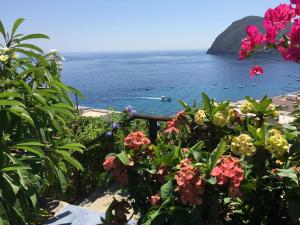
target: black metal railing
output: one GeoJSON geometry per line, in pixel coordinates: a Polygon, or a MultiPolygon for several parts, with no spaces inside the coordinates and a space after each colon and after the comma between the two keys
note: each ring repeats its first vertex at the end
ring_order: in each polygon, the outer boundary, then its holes
{"type": "MultiPolygon", "coordinates": [[[[157,138],[157,134],[159,129],[158,122],[164,122],[169,121],[173,118],[166,116],[158,116],[152,115],[138,114],[134,114],[122,123],[120,125],[121,127],[129,123],[134,120],[139,119],[148,121],[148,127],[149,137],[152,142],[156,142],[155,141],[157,138]]],[[[106,135],[107,131],[101,134],[93,140],[85,144],[85,145],[87,148],[99,143],[106,135]]]]}

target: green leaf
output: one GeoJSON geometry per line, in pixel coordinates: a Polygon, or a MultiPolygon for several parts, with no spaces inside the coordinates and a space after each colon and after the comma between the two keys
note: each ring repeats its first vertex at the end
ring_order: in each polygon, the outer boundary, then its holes
{"type": "Polygon", "coordinates": [[[60,169],[56,168],[55,169],[56,173],[59,181],[62,193],[65,194],[67,190],[67,182],[63,172],[60,169]]]}
{"type": "Polygon", "coordinates": [[[18,98],[23,99],[23,97],[20,93],[16,92],[13,92],[8,91],[0,93],[0,98],[8,98],[6,97],[13,98],[18,98]]]}
{"type": "Polygon", "coordinates": [[[178,100],[181,105],[188,111],[190,111],[191,107],[186,103],[182,100],[178,100]]]}
{"type": "Polygon", "coordinates": [[[17,194],[20,189],[20,185],[14,184],[14,180],[10,178],[7,174],[3,174],[3,177],[7,183],[11,188],[11,191],[12,189],[14,193],[17,194]]]}
{"type": "Polygon", "coordinates": [[[36,147],[28,146],[18,146],[16,145],[11,147],[14,148],[21,150],[24,150],[28,152],[30,152],[37,155],[41,157],[44,157],[44,152],[40,149],[36,147]]]}
{"type": "Polygon", "coordinates": [[[14,47],[21,48],[28,48],[36,51],[40,53],[43,53],[43,50],[40,48],[32,44],[22,43],[24,44],[19,44],[14,47]]]}
{"type": "Polygon", "coordinates": [[[18,107],[12,107],[7,110],[15,115],[20,117],[26,121],[33,127],[34,127],[34,122],[30,115],[29,114],[24,108],[18,107]]]}
{"type": "Polygon", "coordinates": [[[124,151],[122,151],[122,152],[116,155],[121,162],[125,165],[129,165],[129,159],[127,153],[124,151]]]}
{"type": "MultiPolygon", "coordinates": [[[[9,223],[7,214],[6,210],[1,201],[0,202],[0,225],[10,225],[10,223],[9,223]]],[[[1,24],[1,20],[0,22],[1,24]]]]}
{"type": "Polygon", "coordinates": [[[66,160],[68,162],[78,170],[84,171],[82,170],[84,170],[81,164],[81,163],[71,156],[69,152],[61,150],[57,150],[58,154],[59,153],[63,156],[64,160],[66,160]]]}
{"type": "Polygon", "coordinates": [[[219,144],[215,150],[211,153],[209,161],[209,166],[210,170],[209,172],[210,174],[212,170],[216,165],[221,156],[227,151],[226,141],[222,139],[221,140],[219,144]]]}
{"type": "Polygon", "coordinates": [[[212,110],[211,103],[209,97],[204,93],[202,93],[202,103],[205,109],[205,110],[209,116],[211,116],[212,110]]]}
{"type": "Polygon", "coordinates": [[[32,39],[48,39],[50,38],[46,35],[42,34],[32,34],[25,36],[18,41],[22,41],[32,39]]]}
{"type": "Polygon", "coordinates": [[[29,166],[27,166],[15,164],[13,166],[9,166],[5,167],[0,170],[2,172],[14,171],[23,170],[29,170],[32,168],[29,166]]]}
{"type": "Polygon", "coordinates": [[[57,148],[62,149],[68,149],[77,151],[83,153],[83,149],[85,149],[87,148],[83,145],[78,143],[68,143],[70,144],[66,144],[57,148]]]}
{"type": "Polygon", "coordinates": [[[0,98],[0,106],[18,106],[25,107],[24,104],[18,101],[14,100],[1,100],[0,98]]]}
{"type": "Polygon", "coordinates": [[[5,40],[6,38],[6,34],[2,21],[0,21],[0,32],[2,35],[5,40]]]}
{"type": "Polygon", "coordinates": [[[249,132],[250,132],[253,137],[257,139],[258,135],[257,136],[257,131],[255,127],[248,123],[247,122],[247,127],[249,132]]]}
{"type": "Polygon", "coordinates": [[[14,24],[12,29],[11,36],[13,37],[16,31],[20,25],[25,19],[21,18],[20,18],[16,20],[14,24]]]}
{"type": "Polygon", "coordinates": [[[288,178],[295,182],[298,186],[298,182],[297,171],[296,173],[295,169],[291,168],[287,169],[276,169],[275,173],[279,176],[284,178],[288,178]]]}
{"type": "Polygon", "coordinates": [[[43,147],[48,146],[44,144],[36,141],[28,141],[30,142],[25,142],[19,143],[15,146],[39,146],[43,147]]]}
{"type": "Polygon", "coordinates": [[[163,185],[162,185],[160,189],[161,195],[162,200],[164,201],[168,198],[172,196],[173,192],[173,185],[172,180],[170,180],[167,182],[163,185]]]}

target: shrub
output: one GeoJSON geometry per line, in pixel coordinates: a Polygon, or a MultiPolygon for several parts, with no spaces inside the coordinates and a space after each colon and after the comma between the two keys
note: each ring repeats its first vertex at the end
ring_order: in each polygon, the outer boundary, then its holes
{"type": "Polygon", "coordinates": [[[67,185],[65,175],[68,163],[78,169],[83,169],[80,163],[72,157],[72,152],[82,152],[84,146],[74,143],[58,144],[57,132],[62,129],[68,118],[73,117],[73,104],[68,95],[69,91],[81,94],[77,90],[62,83],[60,78],[61,62],[63,58],[55,51],[45,55],[40,48],[24,41],[39,38],[49,38],[44,34],[32,34],[28,35],[16,34],[17,29],[24,19],[17,19],[14,24],[11,33],[7,33],[0,20],[0,29],[3,39],[0,57],[0,147],[0,164],[1,168],[0,181],[0,207],[1,211],[0,218],[2,224],[24,224],[33,221],[39,210],[38,200],[41,193],[46,192],[48,187],[54,183],[59,183],[62,191],[66,192],[67,185]]]}
{"type": "MultiPolygon", "coordinates": [[[[59,134],[61,142],[61,145],[71,142],[78,142],[88,147],[81,153],[77,153],[73,154],[73,157],[80,162],[84,169],[84,171],[77,171],[73,168],[68,169],[70,170],[67,176],[68,184],[69,182],[68,190],[63,198],[69,202],[77,201],[87,197],[91,193],[104,186],[102,172],[104,172],[101,162],[104,161],[105,157],[108,153],[118,152],[119,143],[123,142],[123,138],[128,135],[131,131],[140,130],[146,132],[147,125],[145,121],[141,120],[136,120],[129,122],[125,122],[128,117],[128,113],[113,113],[107,117],[97,117],[99,118],[77,116],[68,121],[67,125],[59,134]],[[94,144],[88,144],[97,139],[98,139],[94,144]],[[118,129],[121,125],[123,129],[118,129]]],[[[48,196],[57,196],[56,191],[51,192],[48,196]]],[[[56,187],[52,190],[55,190],[59,187],[56,187]]]]}
{"type": "Polygon", "coordinates": [[[134,133],[127,136],[118,148],[120,152],[108,154],[103,164],[108,176],[107,183],[115,183],[119,185],[118,193],[123,193],[125,197],[120,201],[115,200],[106,213],[106,218],[102,218],[103,224],[126,224],[127,220],[124,214],[129,214],[128,210],[119,210],[117,206],[126,204],[127,209],[129,204],[134,213],[141,215],[138,224],[153,224],[158,225],[177,224],[184,225],[207,224],[297,224],[299,220],[300,194],[299,190],[300,166],[299,160],[300,154],[296,144],[297,136],[292,126],[282,127],[275,123],[268,123],[277,116],[276,109],[271,104],[271,99],[265,97],[259,101],[250,98],[246,99],[251,113],[242,114],[233,108],[228,101],[218,103],[203,93],[203,107],[190,106],[183,102],[184,110],[175,115],[172,121],[168,121],[168,128],[161,132],[156,143],[149,144],[149,140],[140,131],[138,136],[134,133]]]}

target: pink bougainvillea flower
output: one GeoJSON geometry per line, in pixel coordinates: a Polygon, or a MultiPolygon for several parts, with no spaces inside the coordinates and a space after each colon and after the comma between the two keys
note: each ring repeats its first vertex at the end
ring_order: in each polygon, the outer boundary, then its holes
{"type": "Polygon", "coordinates": [[[263,67],[259,66],[260,65],[255,65],[250,71],[250,77],[253,77],[257,75],[263,75],[264,74],[264,70],[263,67]]]}
{"type": "Polygon", "coordinates": [[[140,149],[141,146],[144,145],[150,144],[150,140],[145,136],[143,132],[139,131],[131,133],[124,139],[124,145],[127,147],[132,148],[136,150],[140,149]]]}
{"type": "Polygon", "coordinates": [[[243,60],[247,58],[248,56],[248,51],[243,49],[242,48],[239,52],[239,60],[243,60]]]}
{"type": "Polygon", "coordinates": [[[297,18],[294,22],[293,26],[291,27],[290,36],[291,45],[294,46],[299,46],[300,44],[300,20],[298,19],[297,18]]]}
{"type": "MultiPolygon", "coordinates": [[[[246,32],[249,38],[250,38],[251,44],[254,47],[263,43],[261,42],[264,42],[264,38],[263,34],[259,31],[258,27],[254,25],[250,25],[246,28],[246,32]]],[[[243,49],[243,46],[242,47],[243,49]]]]}
{"type": "Polygon", "coordinates": [[[276,28],[270,24],[267,23],[265,24],[264,25],[266,32],[265,38],[265,42],[271,44],[275,44],[276,40],[277,32],[276,28]]]}
{"type": "Polygon", "coordinates": [[[151,196],[149,199],[151,206],[156,206],[160,200],[161,199],[160,194],[156,194],[156,195],[151,196]]]}
{"type": "Polygon", "coordinates": [[[299,17],[300,13],[300,0],[291,0],[291,4],[295,4],[295,11],[296,15],[298,15],[299,17]]]}
{"type": "Polygon", "coordinates": [[[291,4],[300,4],[300,0],[291,0],[291,2],[290,0],[291,4]]]}
{"type": "Polygon", "coordinates": [[[284,59],[290,61],[294,61],[298,63],[300,63],[300,48],[292,46],[290,46],[287,48],[286,48],[282,46],[278,46],[277,49],[284,59]]]}
{"type": "Polygon", "coordinates": [[[291,5],[285,4],[280,4],[280,5],[273,9],[272,8],[268,9],[264,16],[264,20],[263,22],[264,26],[269,25],[274,26],[276,30],[281,30],[286,28],[286,26],[291,20],[293,18],[296,16],[295,9],[292,8],[291,5]]]}
{"type": "Polygon", "coordinates": [[[257,26],[251,25],[246,28],[247,37],[245,37],[242,41],[241,45],[241,49],[239,53],[239,59],[242,60],[248,57],[250,53],[255,47],[260,45],[264,43],[265,41],[265,37],[259,30],[257,26]]]}

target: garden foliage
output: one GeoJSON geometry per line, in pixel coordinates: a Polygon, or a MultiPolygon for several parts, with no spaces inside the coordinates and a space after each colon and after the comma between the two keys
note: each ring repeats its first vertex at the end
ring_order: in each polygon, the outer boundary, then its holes
{"type": "Polygon", "coordinates": [[[55,51],[46,54],[38,47],[30,43],[31,40],[43,38],[49,39],[46,35],[40,34],[25,35],[16,33],[19,26],[24,20],[16,20],[10,33],[6,31],[2,23],[0,21],[0,32],[2,36],[0,59],[0,172],[0,224],[26,224],[33,220],[39,212],[39,195],[46,191],[49,186],[59,182],[62,193],[66,191],[67,183],[65,176],[68,164],[79,170],[83,170],[81,164],[71,156],[75,152],[82,152],[84,145],[72,143],[59,144],[57,133],[63,128],[68,118],[73,118],[74,106],[67,93],[75,92],[80,94],[77,90],[62,83],[60,74],[63,58],[55,51]]]}
{"type": "Polygon", "coordinates": [[[241,108],[241,113],[233,107],[229,101],[217,103],[206,95],[202,94],[202,107],[190,106],[183,102],[184,110],[176,114],[159,135],[157,141],[153,144],[142,131],[133,132],[124,138],[123,142],[119,147],[119,152],[108,154],[103,164],[108,176],[108,181],[119,185],[119,191],[127,196],[120,200],[115,200],[107,211],[106,218],[102,218],[103,224],[126,224],[131,212],[139,215],[138,224],[148,225],[153,224],[157,225],[178,224],[182,225],[213,224],[297,224],[300,217],[300,193],[299,184],[300,174],[299,151],[297,145],[298,133],[294,126],[283,127],[276,123],[278,116],[276,109],[269,98],[265,97],[258,101],[247,97],[241,108]]]}

